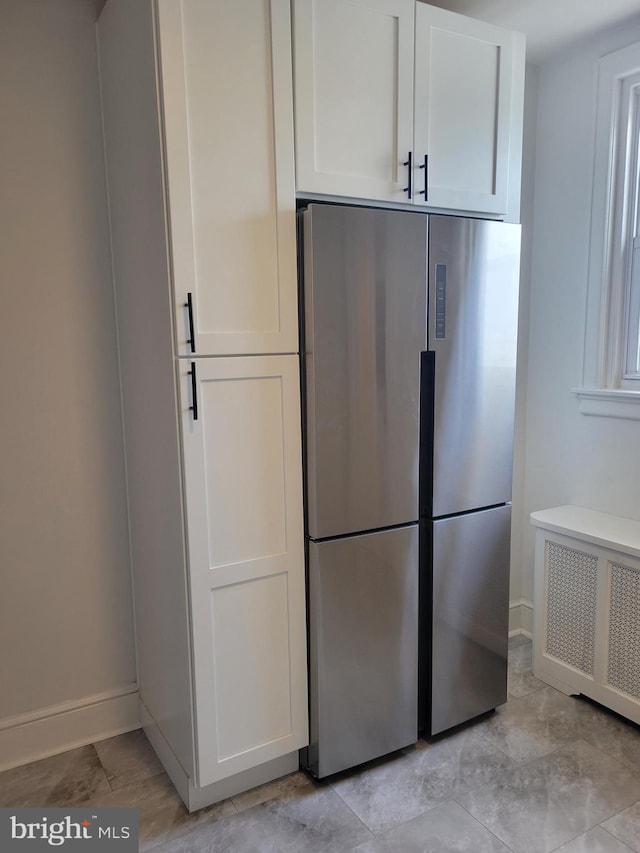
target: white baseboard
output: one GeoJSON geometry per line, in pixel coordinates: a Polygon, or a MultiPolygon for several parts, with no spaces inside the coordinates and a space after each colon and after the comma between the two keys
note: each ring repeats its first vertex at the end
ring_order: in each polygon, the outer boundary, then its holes
{"type": "Polygon", "coordinates": [[[133,684],[84,699],[44,708],[34,712],[0,720],[0,771],[5,770],[136,729],[141,727],[137,685],[133,684]]]}
{"type": "Polygon", "coordinates": [[[299,750],[295,751],[201,788],[194,786],[193,781],[187,776],[157,724],[142,701],[140,701],[140,713],[145,733],[148,739],[165,768],[178,793],[183,800],[189,812],[193,812],[294,772],[299,769],[299,750]]]}
{"type": "Polygon", "coordinates": [[[509,609],[509,635],[510,637],[522,634],[530,638],[533,636],[533,602],[527,599],[521,598],[510,602],[509,609]]]}

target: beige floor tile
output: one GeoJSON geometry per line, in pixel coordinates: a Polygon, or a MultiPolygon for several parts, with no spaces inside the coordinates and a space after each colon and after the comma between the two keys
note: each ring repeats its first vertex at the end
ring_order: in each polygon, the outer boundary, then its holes
{"type": "Polygon", "coordinates": [[[0,773],[0,807],[71,807],[82,804],[93,796],[110,791],[110,787],[94,746],[86,746],[0,773]]]}
{"type": "Polygon", "coordinates": [[[618,762],[583,741],[577,741],[543,758],[504,774],[498,781],[473,791],[458,800],[462,806],[516,853],[549,853],[637,800],[640,794],[640,777],[618,762]]]}
{"type": "Polygon", "coordinates": [[[121,788],[163,772],[163,767],[141,729],[95,743],[95,748],[101,763],[112,789],[121,788]]]}
{"type": "Polygon", "coordinates": [[[403,824],[371,841],[366,842],[354,849],[353,853],[511,853],[507,847],[456,803],[449,803],[433,809],[423,815],[403,824]]]}
{"type": "Polygon", "coordinates": [[[372,766],[346,774],[331,784],[334,789],[347,804],[374,833],[378,834],[406,821],[410,820],[466,791],[489,783],[513,767],[514,763],[504,753],[467,729],[429,744],[423,741],[414,749],[389,760],[378,761],[372,766]]]}
{"type": "Polygon", "coordinates": [[[231,801],[227,800],[194,813],[189,814],[166,774],[162,773],[125,787],[97,796],[86,804],[88,808],[95,807],[120,807],[137,808],[139,812],[139,828],[140,850],[145,851],[178,837],[204,824],[208,824],[227,816],[236,814],[236,810],[231,801]]]}
{"type": "Polygon", "coordinates": [[[603,827],[612,834],[630,847],[635,853],[640,853],[640,802],[638,802],[617,814],[609,819],[603,822],[603,827]]]}

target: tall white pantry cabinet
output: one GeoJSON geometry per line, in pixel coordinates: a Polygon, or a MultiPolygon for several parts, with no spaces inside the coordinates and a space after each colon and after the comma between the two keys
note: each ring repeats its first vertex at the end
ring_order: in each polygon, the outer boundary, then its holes
{"type": "Polygon", "coordinates": [[[145,730],[190,810],[298,768],[298,749],[307,744],[306,649],[295,236],[293,118],[289,0],[108,0],[97,25],[123,401],[141,711],[145,730]]]}

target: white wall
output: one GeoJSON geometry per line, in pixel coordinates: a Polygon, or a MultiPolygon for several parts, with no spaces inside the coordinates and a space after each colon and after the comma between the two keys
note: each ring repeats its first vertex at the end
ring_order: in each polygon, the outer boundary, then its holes
{"type": "Polygon", "coordinates": [[[530,630],[532,612],[531,603],[524,595],[522,586],[523,568],[522,560],[524,535],[523,510],[525,494],[526,420],[530,306],[533,204],[535,183],[535,154],[539,69],[535,66],[527,65],[525,79],[524,120],[523,125],[523,166],[521,196],[521,211],[522,231],[517,373],[516,378],[516,396],[513,495],[510,596],[510,630],[522,629],[530,630]]]}
{"type": "Polygon", "coordinates": [[[74,704],[92,696],[131,689],[135,676],[120,404],[95,44],[95,4],[86,0],[1,0],[0,11],[0,190],[2,225],[0,229],[0,381],[2,389],[0,492],[0,559],[2,570],[0,601],[0,730],[8,719],[62,703],[74,704]]]}
{"type": "Polygon", "coordinates": [[[640,40],[640,16],[637,24],[609,31],[580,45],[540,68],[535,161],[525,161],[525,173],[535,167],[535,180],[526,415],[526,438],[522,514],[522,596],[532,598],[533,532],[527,521],[530,511],[569,503],[640,520],[640,427],[639,422],[586,416],[579,413],[578,400],[569,390],[581,385],[585,324],[595,111],[595,72],[598,58],[640,40]]]}

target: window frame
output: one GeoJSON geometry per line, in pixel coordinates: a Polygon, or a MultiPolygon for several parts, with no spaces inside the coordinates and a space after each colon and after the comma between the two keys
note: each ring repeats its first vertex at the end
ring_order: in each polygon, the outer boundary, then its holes
{"type": "MultiPolygon", "coordinates": [[[[633,245],[630,249],[631,265],[629,273],[630,279],[627,291],[627,301],[625,325],[626,332],[625,363],[622,379],[624,387],[632,387],[637,388],[640,381],[640,234],[638,234],[638,225],[636,225],[635,234],[632,239],[633,245]]],[[[640,197],[640,191],[636,194],[640,197]]]]}
{"type": "Polygon", "coordinates": [[[638,264],[634,265],[634,256],[637,251],[640,256],[640,241],[638,237],[638,182],[639,156],[638,135],[640,131],[640,70],[624,76],[619,83],[619,99],[616,120],[618,140],[615,155],[615,191],[611,202],[614,208],[610,280],[609,285],[611,293],[616,289],[621,292],[610,303],[609,336],[611,340],[607,378],[611,384],[617,383],[619,387],[639,390],[640,372],[638,368],[638,352],[640,315],[638,311],[640,296],[638,290],[640,283],[638,264]],[[636,354],[631,367],[633,349],[636,354]],[[613,312],[617,308],[619,317],[613,312]]]}
{"type": "MultiPolygon", "coordinates": [[[[580,399],[580,410],[585,414],[640,419],[640,371],[629,370],[629,354],[638,345],[638,326],[631,328],[635,311],[640,322],[640,295],[631,296],[631,265],[633,241],[640,236],[640,195],[638,185],[640,165],[640,146],[637,141],[640,130],[640,42],[602,58],[597,67],[597,95],[589,259],[589,273],[583,380],[583,388],[573,389],[580,399]]],[[[640,285],[640,271],[635,270],[635,278],[640,285]]]]}

